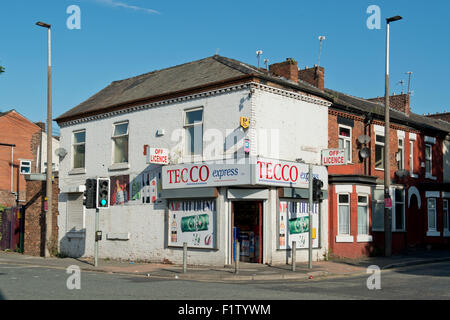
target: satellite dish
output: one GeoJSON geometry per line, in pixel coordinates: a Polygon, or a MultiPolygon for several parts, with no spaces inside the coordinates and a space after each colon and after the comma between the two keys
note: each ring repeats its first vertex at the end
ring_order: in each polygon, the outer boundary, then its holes
{"type": "Polygon", "coordinates": [[[369,142],[371,141],[369,140],[371,140],[369,136],[365,135],[362,135],[357,138],[358,142],[362,143],[360,144],[365,144],[369,142]]]}
{"type": "Polygon", "coordinates": [[[65,156],[67,153],[66,149],[62,148],[58,148],[55,150],[55,154],[60,157],[65,157],[65,156]]]}
{"type": "Polygon", "coordinates": [[[362,159],[365,159],[370,157],[370,149],[366,147],[362,148],[360,151],[360,155],[362,159]]]}

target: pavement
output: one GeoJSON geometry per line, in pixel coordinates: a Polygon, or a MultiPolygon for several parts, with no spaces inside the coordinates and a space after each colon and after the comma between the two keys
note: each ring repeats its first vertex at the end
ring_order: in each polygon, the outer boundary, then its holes
{"type": "Polygon", "coordinates": [[[292,266],[287,264],[277,265],[265,265],[239,262],[239,274],[236,274],[234,265],[220,267],[187,265],[187,272],[183,273],[182,265],[152,263],[141,263],[130,261],[124,261],[104,259],[99,259],[96,268],[92,258],[58,258],[54,257],[48,258],[29,256],[18,253],[0,251],[0,264],[22,265],[33,267],[41,267],[59,269],[66,269],[70,266],[77,265],[82,271],[91,272],[102,272],[112,274],[136,275],[137,276],[170,279],[179,279],[201,281],[222,281],[250,281],[293,280],[303,280],[323,278],[354,276],[367,274],[367,266],[375,265],[384,270],[408,266],[446,261],[450,261],[450,250],[420,250],[390,257],[367,257],[359,259],[334,259],[326,261],[314,261],[312,270],[308,268],[308,263],[296,262],[296,271],[292,271],[292,266]]]}

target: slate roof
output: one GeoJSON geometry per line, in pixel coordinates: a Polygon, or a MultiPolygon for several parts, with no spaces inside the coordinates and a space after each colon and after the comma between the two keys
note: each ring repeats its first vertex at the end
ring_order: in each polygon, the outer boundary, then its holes
{"type": "MultiPolygon", "coordinates": [[[[112,82],[111,84],[80,104],[54,119],[59,122],[69,118],[75,118],[86,114],[106,112],[110,109],[129,103],[133,103],[160,96],[168,95],[213,84],[252,76],[321,97],[333,103],[333,107],[363,114],[371,113],[375,118],[384,119],[384,107],[382,103],[374,102],[329,89],[323,91],[304,81],[300,80],[296,82],[271,74],[263,68],[258,68],[240,61],[217,55],[203,59],[147,73],[126,79],[112,82]]],[[[450,133],[450,123],[437,119],[429,118],[411,112],[409,116],[401,112],[391,108],[390,113],[391,121],[401,123],[419,129],[439,130],[450,133]]]]}
{"type": "Polygon", "coordinates": [[[281,83],[314,94],[325,97],[324,92],[305,82],[301,81],[298,83],[293,82],[280,77],[273,76],[263,69],[246,64],[239,61],[217,55],[207,58],[172,67],[143,74],[135,77],[113,82],[108,86],[82,103],[66,112],[54,120],[60,121],[66,118],[80,116],[86,113],[96,112],[123,104],[174,93],[193,88],[200,87],[223,81],[227,81],[236,78],[255,75],[261,78],[281,83]]]}

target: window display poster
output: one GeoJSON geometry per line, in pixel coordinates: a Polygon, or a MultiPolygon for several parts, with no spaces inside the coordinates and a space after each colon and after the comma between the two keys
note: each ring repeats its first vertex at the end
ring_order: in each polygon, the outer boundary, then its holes
{"type": "MultiPolygon", "coordinates": [[[[307,200],[303,201],[284,200],[280,200],[279,217],[279,249],[290,249],[291,247],[292,241],[296,241],[296,246],[298,249],[303,248],[309,248],[309,229],[310,225],[309,216],[309,204],[307,200]]],[[[313,207],[312,220],[313,236],[316,235],[312,242],[314,248],[318,248],[319,246],[319,205],[318,203],[314,203],[313,207]]]]}
{"type": "Polygon", "coordinates": [[[121,205],[126,204],[129,200],[129,175],[122,175],[118,176],[110,176],[110,206],[121,205]]]}
{"type": "Polygon", "coordinates": [[[161,180],[161,169],[157,169],[155,170],[145,171],[135,176],[132,180],[130,184],[131,192],[130,198],[130,202],[137,204],[152,204],[160,202],[162,189],[161,180]]]}
{"type": "Polygon", "coordinates": [[[184,242],[188,243],[188,247],[205,248],[215,248],[215,235],[216,213],[216,200],[185,200],[181,201],[169,201],[169,223],[168,242],[170,246],[175,246],[182,247],[184,242]]]}

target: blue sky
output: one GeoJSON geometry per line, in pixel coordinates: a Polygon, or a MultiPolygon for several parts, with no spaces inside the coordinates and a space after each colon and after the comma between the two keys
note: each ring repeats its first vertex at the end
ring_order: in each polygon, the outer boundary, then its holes
{"type": "Polygon", "coordinates": [[[272,63],[283,61],[288,57],[294,57],[302,68],[316,64],[319,50],[318,35],[326,35],[320,63],[325,69],[325,87],[366,98],[384,95],[385,37],[385,17],[401,14],[405,19],[391,25],[391,92],[399,93],[402,87],[397,83],[404,79],[406,91],[407,71],[413,71],[411,86],[414,93],[411,99],[412,111],[419,114],[442,112],[450,109],[450,2],[446,0],[426,1],[397,0],[393,1],[334,0],[306,1],[224,1],[76,0],[0,1],[0,62],[7,70],[0,77],[0,110],[4,111],[13,108],[34,121],[46,121],[47,43],[46,31],[34,24],[40,20],[52,24],[53,104],[53,119],[85,100],[113,81],[207,57],[215,53],[256,65],[256,50],[263,50],[262,61],[265,57],[272,63]],[[366,12],[369,5],[378,5],[381,10],[382,25],[380,30],[369,30],[365,24],[369,16],[366,12]],[[81,10],[81,30],[69,30],[65,24],[70,15],[65,12],[69,5],[78,5],[81,10]]]}

